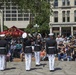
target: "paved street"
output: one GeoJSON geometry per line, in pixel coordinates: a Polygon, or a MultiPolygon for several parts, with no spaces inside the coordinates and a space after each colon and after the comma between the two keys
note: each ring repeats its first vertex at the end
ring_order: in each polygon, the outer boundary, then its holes
{"type": "Polygon", "coordinates": [[[73,61],[70,62],[66,61],[56,61],[55,64],[55,72],[50,72],[49,70],[48,61],[41,61],[41,66],[37,67],[36,68],[35,63],[33,60],[32,65],[31,71],[25,71],[25,67],[24,62],[8,62],[7,65],[7,69],[4,71],[0,71],[0,75],[76,75],[76,60],[75,62],[73,61]]]}

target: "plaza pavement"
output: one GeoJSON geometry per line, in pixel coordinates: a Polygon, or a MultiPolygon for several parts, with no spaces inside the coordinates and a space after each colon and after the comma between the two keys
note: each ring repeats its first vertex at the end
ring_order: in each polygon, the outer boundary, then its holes
{"type": "Polygon", "coordinates": [[[33,60],[32,63],[31,71],[26,71],[25,69],[25,65],[24,64],[26,63],[22,62],[7,62],[7,69],[4,71],[0,71],[0,75],[76,75],[76,61],[69,61],[71,62],[67,61],[55,61],[55,71],[54,72],[50,72],[49,69],[48,61],[41,61],[41,66],[37,66],[36,68],[35,63],[33,60]]]}

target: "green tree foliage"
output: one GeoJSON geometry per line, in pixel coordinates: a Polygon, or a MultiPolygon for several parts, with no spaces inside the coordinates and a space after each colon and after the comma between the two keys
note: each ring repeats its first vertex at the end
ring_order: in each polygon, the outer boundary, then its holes
{"type": "MultiPolygon", "coordinates": [[[[3,30],[8,30],[8,27],[5,25],[3,25],[3,30]]],[[[1,32],[1,28],[0,26],[0,30],[1,32]]]]}
{"type": "MultiPolygon", "coordinates": [[[[35,29],[33,28],[33,25],[38,24],[38,25],[41,25],[39,26],[39,30],[40,32],[45,31],[49,29],[49,18],[51,14],[51,11],[50,11],[51,9],[50,9],[50,2],[49,2],[50,0],[11,0],[15,4],[18,5],[21,10],[25,12],[28,11],[36,16],[35,17],[32,23],[31,16],[30,16],[30,24],[28,25],[27,29],[25,29],[26,31],[30,32],[31,31],[31,32],[33,31],[34,33],[35,29]],[[33,30],[34,29],[34,30],[33,30]]],[[[0,0],[0,1],[4,2],[4,1],[7,3],[8,6],[8,2],[9,0],[0,0]]]]}
{"type": "Polygon", "coordinates": [[[3,29],[6,30],[8,30],[8,27],[5,25],[3,25],[3,29]]]}

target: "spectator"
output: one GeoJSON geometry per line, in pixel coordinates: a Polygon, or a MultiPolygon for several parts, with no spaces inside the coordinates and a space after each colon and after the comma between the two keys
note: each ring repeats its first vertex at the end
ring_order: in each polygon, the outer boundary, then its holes
{"type": "Polygon", "coordinates": [[[14,52],[16,48],[15,42],[14,44],[13,42],[10,46],[10,50],[11,56],[10,57],[10,61],[13,61],[13,59],[15,55],[14,56],[14,52]]]}
{"type": "Polygon", "coordinates": [[[58,47],[58,60],[64,60],[66,57],[65,51],[65,47],[62,40],[61,42],[60,40],[58,47]]]}
{"type": "Polygon", "coordinates": [[[15,53],[15,57],[20,58],[20,54],[22,47],[22,43],[21,45],[20,41],[19,39],[16,45],[15,53]]]}
{"type": "Polygon", "coordinates": [[[61,40],[61,38],[59,34],[56,39],[57,43],[57,46],[61,40]]]}
{"type": "Polygon", "coordinates": [[[73,61],[76,61],[76,48],[74,48],[73,55],[73,61]]]}
{"type": "Polygon", "coordinates": [[[66,52],[67,56],[67,61],[71,61],[72,60],[72,56],[73,52],[71,48],[69,46],[66,52]]]}
{"type": "Polygon", "coordinates": [[[70,43],[69,42],[67,38],[68,37],[65,37],[63,43],[64,44],[70,43]]]}
{"type": "Polygon", "coordinates": [[[44,49],[42,49],[40,53],[41,60],[44,60],[46,57],[46,53],[44,49]]]}
{"type": "Polygon", "coordinates": [[[24,53],[23,50],[20,54],[20,58],[22,62],[24,58],[24,53]]]}
{"type": "Polygon", "coordinates": [[[9,50],[6,56],[6,61],[12,61],[10,60],[11,54],[10,50],[9,50]]]}

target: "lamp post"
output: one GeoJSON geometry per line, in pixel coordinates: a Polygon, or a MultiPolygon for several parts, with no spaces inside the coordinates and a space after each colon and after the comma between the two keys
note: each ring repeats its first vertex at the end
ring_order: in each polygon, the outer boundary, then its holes
{"type": "Polygon", "coordinates": [[[1,32],[3,32],[3,12],[4,11],[0,10],[0,22],[1,28],[1,32]]]}
{"type": "Polygon", "coordinates": [[[37,24],[34,25],[34,26],[36,29],[36,35],[38,33],[38,29],[39,25],[37,24]]]}
{"type": "Polygon", "coordinates": [[[40,25],[36,24],[33,26],[36,28],[37,32],[38,32],[38,29],[37,29],[39,26],[40,25]]]}
{"type": "Polygon", "coordinates": [[[51,8],[50,12],[51,12],[49,25],[50,29],[50,34],[52,31],[52,21],[53,17],[52,19],[53,15],[53,11],[52,8],[53,10],[54,1],[52,0],[50,2],[50,10],[51,8]]]}

